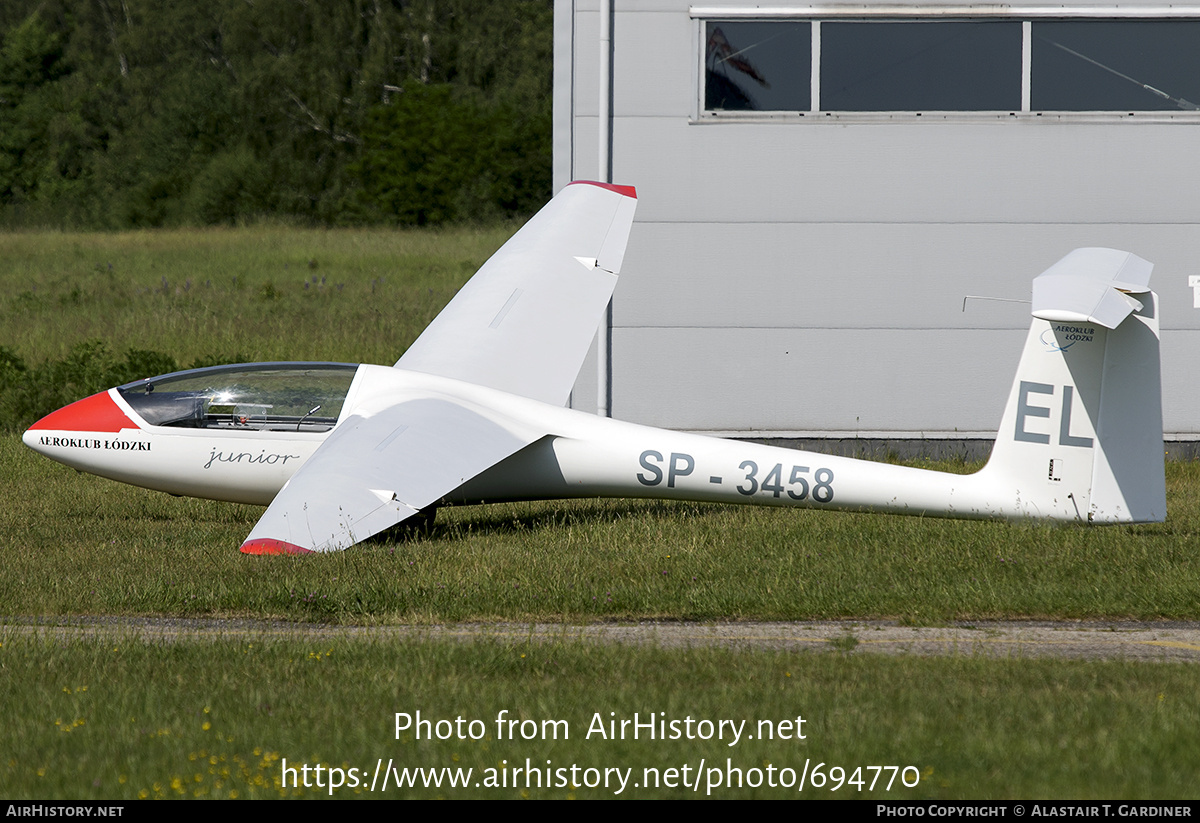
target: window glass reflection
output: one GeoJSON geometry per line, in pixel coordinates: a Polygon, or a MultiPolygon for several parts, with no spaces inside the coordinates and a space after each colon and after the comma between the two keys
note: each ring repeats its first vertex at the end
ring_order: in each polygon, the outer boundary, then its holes
{"type": "Polygon", "coordinates": [[[1166,111],[1197,110],[1200,99],[1200,20],[1072,20],[1068,21],[1035,21],[1032,25],[1031,105],[1035,111],[1166,111]]]}
{"type": "Polygon", "coordinates": [[[811,28],[808,22],[765,21],[749,22],[709,21],[706,26],[705,83],[705,109],[716,111],[804,111],[810,109],[811,28]]]}
{"type": "Polygon", "coordinates": [[[358,367],[353,364],[319,363],[270,363],[214,367],[166,375],[125,385],[118,389],[125,401],[151,425],[182,427],[280,431],[327,431],[335,425],[358,367]]]}

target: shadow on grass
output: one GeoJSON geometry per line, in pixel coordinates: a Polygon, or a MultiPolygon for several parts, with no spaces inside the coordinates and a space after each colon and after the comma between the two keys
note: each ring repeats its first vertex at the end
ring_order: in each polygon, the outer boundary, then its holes
{"type": "Polygon", "coordinates": [[[431,516],[419,520],[415,517],[364,541],[364,545],[450,540],[459,539],[469,534],[483,537],[547,531],[564,527],[586,527],[612,523],[629,518],[660,520],[676,520],[682,517],[702,517],[731,509],[726,505],[672,501],[614,499],[609,500],[596,500],[549,502],[538,501],[519,504],[489,504],[441,507],[431,516]]]}

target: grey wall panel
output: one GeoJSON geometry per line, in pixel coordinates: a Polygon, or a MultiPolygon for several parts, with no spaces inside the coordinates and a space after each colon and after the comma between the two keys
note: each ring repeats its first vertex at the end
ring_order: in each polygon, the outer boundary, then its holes
{"type": "Polygon", "coordinates": [[[574,75],[575,93],[575,109],[577,113],[589,113],[594,115],[598,110],[599,88],[599,15],[597,9],[577,8],[574,17],[574,49],[576,60],[574,75]]]}
{"type": "Polygon", "coordinates": [[[695,24],[689,17],[677,13],[655,12],[640,8],[634,12],[619,14],[615,21],[613,39],[614,116],[670,116],[688,118],[692,115],[696,101],[694,68],[699,62],[699,55],[694,49],[693,41],[695,24]]]}
{"type": "Polygon", "coordinates": [[[613,417],[678,429],[781,432],[860,430],[864,432],[991,431],[998,425],[1024,343],[1025,331],[729,329],[638,329],[613,329],[613,417]],[[990,366],[997,358],[1004,366],[990,366]]]}
{"type": "Polygon", "coordinates": [[[642,210],[651,208],[653,195],[639,190],[639,218],[632,230],[625,267],[614,297],[615,326],[998,328],[1027,328],[1029,305],[971,300],[963,312],[963,297],[972,294],[1028,301],[1033,278],[1075,247],[1099,245],[1131,251],[1155,263],[1152,284],[1161,296],[1164,327],[1200,329],[1200,309],[1193,308],[1193,293],[1187,278],[1200,272],[1195,250],[1200,247],[1200,225],[959,224],[651,223],[640,220],[642,210]]]}
{"type": "MultiPolygon", "coordinates": [[[[771,329],[619,328],[613,331],[613,417],[675,429],[745,432],[883,432],[902,437],[990,432],[997,426],[1019,361],[1026,330],[771,329]]],[[[1200,350],[1200,331],[1164,331],[1162,344],[1164,431],[1170,438],[1200,435],[1200,382],[1195,377],[1196,352],[1200,350]]]]}
{"type": "Polygon", "coordinates": [[[1161,349],[1163,376],[1163,403],[1164,431],[1172,435],[1182,435],[1192,440],[1200,433],[1200,330],[1163,330],[1161,349]]]}
{"type": "Polygon", "coordinates": [[[598,147],[599,143],[598,118],[594,113],[587,116],[576,116],[574,131],[575,151],[573,162],[574,179],[597,180],[601,177],[598,172],[599,164],[598,147]]]}
{"type": "Polygon", "coordinates": [[[690,220],[705,222],[1081,222],[1195,223],[1200,217],[1200,124],[1008,122],[942,122],[833,124],[828,122],[690,124],[681,117],[620,117],[614,121],[614,171],[627,180],[648,179],[642,219],[651,221],[690,220]]]}
{"type": "Polygon", "coordinates": [[[552,187],[556,193],[573,178],[573,162],[574,94],[573,84],[575,59],[574,50],[574,17],[572,0],[555,0],[553,23],[554,38],[552,104],[552,187]]]}

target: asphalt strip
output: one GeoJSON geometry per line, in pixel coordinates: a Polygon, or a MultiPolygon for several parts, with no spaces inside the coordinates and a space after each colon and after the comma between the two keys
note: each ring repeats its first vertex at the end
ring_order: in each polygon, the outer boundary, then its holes
{"type": "Polygon", "coordinates": [[[96,617],[46,618],[0,617],[0,637],[18,635],[57,638],[123,637],[164,644],[221,640],[367,638],[384,641],[437,640],[460,642],[586,642],[657,646],[663,648],[718,647],[751,650],[797,650],[844,654],[904,654],[920,656],[960,655],[1005,658],[1062,658],[1200,662],[1200,622],[976,621],[924,627],[903,626],[889,621],[738,622],[697,623],[677,621],[612,622],[575,625],[547,623],[466,623],[435,625],[360,626],[278,622],[252,619],[96,617]]]}

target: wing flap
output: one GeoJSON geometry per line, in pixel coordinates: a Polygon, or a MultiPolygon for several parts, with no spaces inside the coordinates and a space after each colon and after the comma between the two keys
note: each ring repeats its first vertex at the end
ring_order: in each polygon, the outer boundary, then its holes
{"type": "Polygon", "coordinates": [[[343,422],[280,491],[241,547],[245,553],[322,552],[341,550],[397,524],[435,502],[471,478],[540,438],[540,434],[502,423],[449,398],[421,398],[405,401],[370,416],[355,415],[343,422]]]}
{"type": "Polygon", "coordinates": [[[637,203],[632,187],[576,183],[565,188],[483,265],[395,364],[398,368],[457,379],[557,405],[565,404],[615,286],[637,203]]]}

